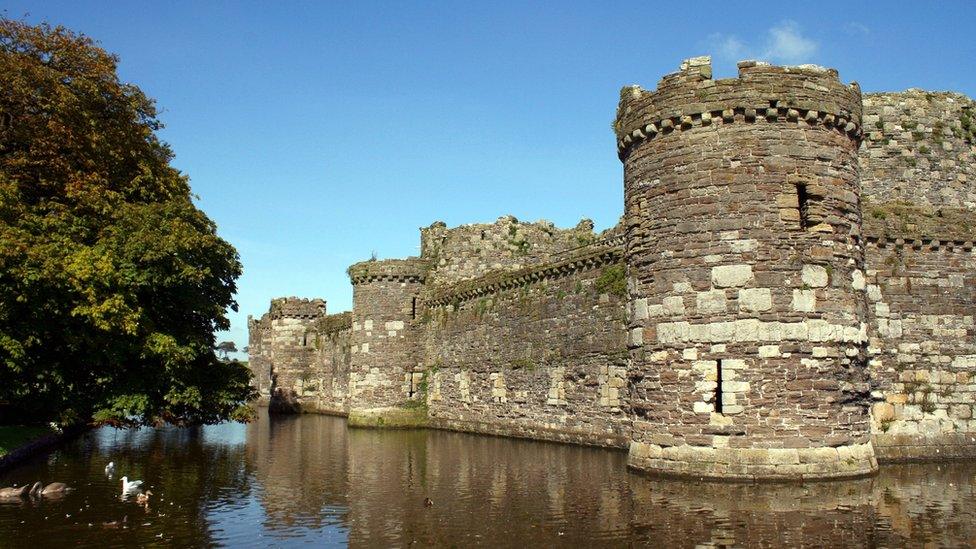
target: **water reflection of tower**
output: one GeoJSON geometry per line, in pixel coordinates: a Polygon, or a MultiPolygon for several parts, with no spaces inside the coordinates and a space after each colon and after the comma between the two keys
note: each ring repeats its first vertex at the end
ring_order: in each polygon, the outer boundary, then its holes
{"type": "Polygon", "coordinates": [[[266,527],[270,530],[278,530],[293,525],[318,528],[331,521],[344,520],[342,509],[346,506],[347,480],[347,448],[346,431],[343,420],[328,416],[263,416],[248,426],[247,437],[247,460],[260,484],[260,500],[267,513],[266,527]],[[334,514],[326,509],[338,508],[334,514]]]}

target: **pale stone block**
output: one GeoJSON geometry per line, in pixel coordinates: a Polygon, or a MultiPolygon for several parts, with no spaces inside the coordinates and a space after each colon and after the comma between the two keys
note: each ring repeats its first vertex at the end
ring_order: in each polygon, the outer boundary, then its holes
{"type": "Polygon", "coordinates": [[[751,386],[749,382],[737,381],[723,381],[722,385],[722,389],[723,393],[741,393],[748,392],[751,386]]]}
{"type": "Polygon", "coordinates": [[[803,283],[812,288],[825,287],[828,283],[828,274],[825,266],[805,264],[802,268],[802,274],[801,276],[803,283]]]}
{"type": "Polygon", "coordinates": [[[753,280],[754,277],[751,265],[745,264],[731,265],[717,266],[712,268],[712,282],[714,286],[720,288],[742,286],[753,280]]]}
{"type": "Polygon", "coordinates": [[[743,239],[730,242],[730,248],[733,253],[741,253],[755,251],[758,247],[758,241],[754,239],[743,239]]]}
{"type": "Polygon", "coordinates": [[[635,328],[629,331],[629,343],[631,347],[638,347],[643,345],[643,328],[635,328]]]}
{"type": "Polygon", "coordinates": [[[676,293],[688,293],[693,291],[691,284],[687,282],[675,282],[673,285],[673,291],[676,293]]]}
{"type": "Polygon", "coordinates": [[[749,311],[765,311],[771,309],[772,305],[772,301],[770,289],[766,288],[753,288],[749,289],[743,289],[738,292],[738,300],[740,308],[749,311]]]}
{"type": "Polygon", "coordinates": [[[404,329],[404,322],[398,320],[396,321],[389,321],[385,323],[385,329],[389,331],[396,331],[404,329]]]}
{"type": "Polygon", "coordinates": [[[646,298],[641,298],[634,300],[634,320],[644,320],[649,317],[648,312],[648,306],[646,298]]]}
{"type": "Polygon", "coordinates": [[[701,373],[706,374],[717,371],[717,361],[711,360],[702,360],[693,362],[692,367],[693,370],[701,373]]]}
{"type": "Polygon", "coordinates": [[[366,319],[363,324],[365,330],[372,330],[373,328],[373,320],[371,319],[366,319]]]}
{"type": "Polygon", "coordinates": [[[361,346],[361,352],[364,353],[364,354],[369,352],[369,343],[362,343],[361,346]]]}
{"type": "Polygon", "coordinates": [[[745,359],[726,359],[722,361],[723,369],[736,370],[740,370],[745,369],[747,365],[745,359]]]}
{"type": "Polygon", "coordinates": [[[697,360],[698,356],[698,348],[688,348],[683,350],[682,355],[683,359],[688,360],[697,360]]]}
{"type": "Polygon", "coordinates": [[[865,280],[863,272],[858,269],[852,270],[852,288],[855,290],[865,290],[865,280]]]}
{"type": "Polygon", "coordinates": [[[780,347],[777,345],[763,345],[758,348],[758,354],[760,358],[767,358],[778,357],[781,355],[780,351],[780,347]]]}
{"type": "Polygon", "coordinates": [[[673,315],[683,315],[685,312],[684,302],[682,297],[678,296],[673,296],[671,297],[667,297],[663,299],[663,307],[666,314],[673,315]]]}
{"type": "Polygon", "coordinates": [[[693,412],[699,414],[705,414],[713,412],[713,406],[704,402],[698,401],[693,403],[693,412]]]}
{"type": "Polygon", "coordinates": [[[867,294],[868,298],[872,301],[880,301],[882,297],[881,291],[879,285],[867,285],[867,294]]]}
{"type": "Polygon", "coordinates": [[[663,362],[667,361],[668,357],[668,351],[656,351],[650,355],[650,360],[653,362],[663,362]]]}
{"type": "Polygon", "coordinates": [[[726,352],[726,345],[724,344],[718,344],[716,345],[712,345],[710,348],[710,352],[715,353],[722,353],[726,352]]]}
{"type": "Polygon", "coordinates": [[[813,290],[794,289],[792,307],[795,311],[804,312],[814,312],[816,305],[816,300],[815,291],[813,290]]]}
{"type": "Polygon", "coordinates": [[[699,292],[696,297],[696,305],[697,311],[701,314],[706,314],[722,312],[726,311],[727,303],[726,295],[724,290],[717,289],[704,292],[699,292]]]}

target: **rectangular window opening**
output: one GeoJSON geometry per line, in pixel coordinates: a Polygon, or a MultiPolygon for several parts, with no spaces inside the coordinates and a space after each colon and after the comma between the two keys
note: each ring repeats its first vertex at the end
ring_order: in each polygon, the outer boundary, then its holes
{"type": "Polygon", "coordinates": [[[723,398],[722,391],[723,380],[722,365],[722,361],[720,358],[717,362],[716,380],[715,399],[715,412],[721,414],[723,413],[723,407],[722,402],[723,398]]]}
{"type": "Polygon", "coordinates": [[[806,185],[798,184],[796,187],[798,203],[799,217],[799,224],[801,229],[806,229],[809,225],[809,197],[807,193],[806,185]]]}
{"type": "Polygon", "coordinates": [[[411,318],[416,320],[417,304],[417,298],[413,296],[412,301],[411,318]]]}

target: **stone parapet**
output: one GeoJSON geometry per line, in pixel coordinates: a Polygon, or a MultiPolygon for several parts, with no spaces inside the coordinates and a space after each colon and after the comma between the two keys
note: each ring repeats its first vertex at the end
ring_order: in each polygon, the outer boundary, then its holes
{"type": "Polygon", "coordinates": [[[429,269],[429,264],[425,259],[415,258],[378,260],[370,260],[357,263],[348,268],[348,274],[353,285],[379,281],[395,281],[424,283],[429,269]]]}
{"type": "Polygon", "coordinates": [[[283,297],[272,299],[268,315],[273,320],[285,318],[312,319],[325,315],[326,311],[326,304],[325,300],[316,298],[311,299],[292,297],[283,297]]]}
{"type": "Polygon", "coordinates": [[[654,91],[644,90],[638,86],[626,87],[622,90],[614,127],[617,138],[618,153],[622,159],[631,149],[646,141],[675,132],[687,131],[697,127],[763,121],[818,126],[844,133],[859,142],[862,136],[861,121],[862,108],[860,90],[856,83],[845,85],[840,82],[836,70],[809,65],[782,67],[751,61],[739,63],[739,79],[711,80],[710,58],[704,57],[685,61],[681,71],[665,76],[654,91]]]}
{"type": "Polygon", "coordinates": [[[590,269],[621,260],[623,253],[623,247],[615,244],[622,238],[618,237],[615,241],[597,244],[578,249],[554,262],[512,271],[493,272],[480,277],[454,284],[432,289],[427,299],[427,305],[434,307],[448,304],[458,300],[468,300],[500,291],[519,287],[541,281],[562,278],[583,269],[590,269]]]}

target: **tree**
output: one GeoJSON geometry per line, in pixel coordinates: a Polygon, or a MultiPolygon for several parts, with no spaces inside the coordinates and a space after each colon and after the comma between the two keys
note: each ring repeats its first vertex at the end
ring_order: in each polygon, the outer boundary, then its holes
{"type": "Polygon", "coordinates": [[[215,224],[194,205],[187,177],[169,164],[174,154],[155,134],[161,127],[153,101],[136,86],[120,82],[116,71],[118,59],[97,46],[90,38],[66,29],[0,18],[0,119],[6,120],[0,131],[0,398],[23,417],[64,422],[92,419],[129,423],[208,423],[249,417],[245,402],[252,396],[247,368],[236,362],[220,362],[214,352],[214,332],[229,327],[225,310],[238,307],[233,298],[241,268],[236,249],[217,236],[215,224]]]}
{"type": "Polygon", "coordinates": [[[229,353],[234,353],[238,352],[236,345],[233,341],[225,341],[218,344],[216,348],[217,352],[222,354],[222,355],[225,360],[229,358],[229,353]]]}

